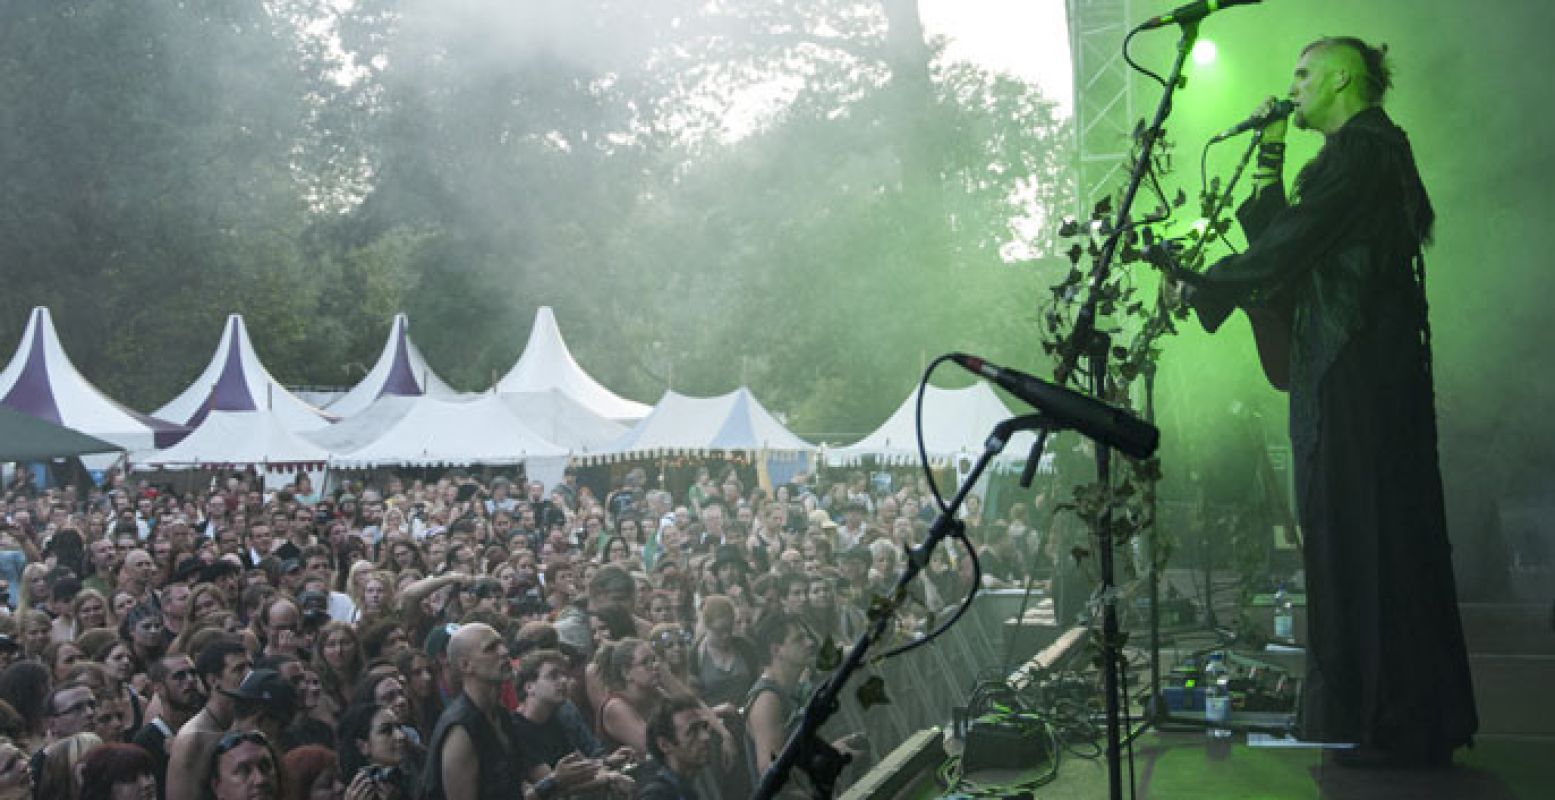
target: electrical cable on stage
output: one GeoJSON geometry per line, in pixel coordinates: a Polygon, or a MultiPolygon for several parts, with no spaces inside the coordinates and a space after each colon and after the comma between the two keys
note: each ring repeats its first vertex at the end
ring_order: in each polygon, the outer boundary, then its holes
{"type": "MultiPolygon", "coordinates": [[[[927,634],[909,641],[870,659],[872,664],[912,651],[929,643],[942,635],[964,615],[970,607],[981,584],[982,574],[979,559],[975,548],[966,536],[964,526],[958,523],[949,535],[965,548],[972,568],[972,581],[963,599],[952,616],[927,634]]],[[[938,356],[928,364],[920,378],[915,407],[915,426],[918,449],[930,492],[942,513],[947,512],[948,507],[937,485],[927,454],[923,423],[923,403],[930,376],[939,365],[953,359],[952,354],[938,356]]],[[[908,557],[913,557],[909,550],[908,557]]]]}

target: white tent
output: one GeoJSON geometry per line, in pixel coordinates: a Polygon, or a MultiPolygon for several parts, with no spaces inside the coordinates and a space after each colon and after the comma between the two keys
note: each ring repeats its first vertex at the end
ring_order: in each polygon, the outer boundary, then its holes
{"type": "Polygon", "coordinates": [[[197,379],[178,396],[155,412],[156,416],[196,428],[210,411],[251,411],[265,409],[273,411],[284,426],[293,431],[316,429],[335,421],[336,417],[299,399],[273,378],[257,357],[248,335],[241,315],[229,315],[220,341],[208,366],[197,379]]]}
{"type": "Polygon", "coordinates": [[[346,468],[370,468],[393,465],[414,466],[496,465],[527,464],[531,475],[550,471],[552,464],[558,476],[568,457],[566,449],[547,440],[519,419],[497,396],[488,394],[469,401],[447,401],[424,397],[408,402],[408,410],[384,429],[376,439],[354,450],[336,454],[331,464],[346,468]]]}
{"type": "MultiPolygon", "coordinates": [[[[974,459],[982,453],[986,439],[998,422],[1016,416],[984,381],[979,382],[961,389],[945,389],[929,385],[925,394],[923,414],[925,444],[931,466],[940,467],[962,456],[974,459]]],[[[918,392],[916,388],[883,425],[857,443],[826,451],[826,463],[831,466],[849,466],[858,464],[866,457],[872,457],[881,463],[897,465],[917,464],[921,458],[917,449],[915,414],[918,392]]],[[[1034,440],[1034,433],[1022,432],[1015,435],[991,466],[994,470],[1006,470],[1024,462],[1034,440]]]]}
{"type": "Polygon", "coordinates": [[[423,402],[460,402],[460,399],[439,400],[435,398],[393,395],[383,395],[349,417],[327,427],[301,432],[302,437],[332,453],[348,453],[364,447],[378,439],[390,428],[397,424],[417,405],[423,402]]]}
{"type": "Polygon", "coordinates": [[[376,364],[358,384],[328,406],[328,412],[343,418],[348,418],[366,408],[376,399],[386,396],[428,396],[451,399],[459,394],[433,372],[424,357],[408,336],[408,321],[405,314],[397,314],[394,319],[386,343],[376,364]]]}
{"type": "Polygon", "coordinates": [[[137,467],[179,470],[208,468],[219,469],[251,465],[264,467],[271,471],[321,470],[330,458],[328,451],[290,431],[278,414],[270,411],[218,411],[210,411],[194,431],[175,446],[138,460],[137,467]]]}
{"type": "Polygon", "coordinates": [[[815,446],[794,435],[757,401],[747,388],[742,387],[734,392],[712,398],[693,398],[668,391],[649,414],[616,442],[601,451],[605,455],[622,457],[727,452],[811,453],[817,450],[815,446]]]}
{"type": "Polygon", "coordinates": [[[599,451],[619,439],[627,430],[626,426],[600,416],[560,390],[553,389],[541,392],[522,392],[498,395],[516,416],[551,442],[568,449],[575,455],[583,455],[599,451]]]}
{"type": "Polygon", "coordinates": [[[557,389],[599,416],[612,420],[630,422],[643,418],[651,410],[649,406],[620,397],[606,388],[585,372],[573,357],[563,339],[551,308],[543,305],[538,309],[528,341],[518,361],[494,387],[501,394],[536,392],[557,389]]]}
{"type": "Polygon", "coordinates": [[[47,308],[39,307],[33,309],[17,350],[0,376],[0,403],[48,422],[99,438],[131,451],[142,451],[169,444],[187,432],[186,428],[133,411],[111,399],[83,377],[65,353],[47,308]]]}

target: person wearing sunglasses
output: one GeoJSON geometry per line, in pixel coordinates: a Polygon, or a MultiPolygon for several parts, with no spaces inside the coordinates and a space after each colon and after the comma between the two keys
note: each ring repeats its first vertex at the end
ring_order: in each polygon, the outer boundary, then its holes
{"type": "Polygon", "coordinates": [[[157,787],[165,786],[168,760],[168,745],[175,734],[204,704],[204,692],[192,660],[186,655],[163,656],[152,664],[148,673],[155,691],[156,705],[161,711],[134,735],[132,742],[147,752],[151,759],[157,787]]]}
{"type": "Polygon", "coordinates": [[[168,800],[197,800],[204,794],[211,763],[211,750],[233,723],[236,701],[222,690],[237,690],[250,668],[249,655],[241,640],[234,637],[221,637],[213,640],[204,646],[195,660],[196,672],[208,691],[204,708],[178,730],[168,749],[169,759],[164,796],[168,800]]]}
{"type": "Polygon", "coordinates": [[[692,694],[693,688],[690,667],[691,661],[690,656],[694,635],[677,623],[660,623],[652,627],[648,640],[663,667],[660,671],[661,688],[667,693],[692,694]]]}
{"type": "Polygon", "coordinates": [[[98,704],[89,685],[82,683],[64,683],[53,690],[44,704],[47,713],[46,728],[50,741],[56,741],[75,734],[93,729],[98,704]]]}
{"type": "Polygon", "coordinates": [[[216,800],[280,800],[280,782],[278,772],[278,760],[267,736],[259,731],[232,730],[219,739],[213,752],[209,766],[208,796],[216,800]]]}
{"type": "MultiPolygon", "coordinates": [[[[67,682],[53,689],[48,695],[44,703],[46,729],[48,745],[33,755],[30,764],[31,773],[37,780],[49,772],[68,773],[68,769],[57,769],[61,762],[54,761],[52,771],[50,759],[66,758],[72,751],[62,744],[78,734],[91,732],[95,724],[98,705],[90,686],[83,683],[67,682]]],[[[92,736],[91,743],[100,743],[100,739],[92,736]]]]}

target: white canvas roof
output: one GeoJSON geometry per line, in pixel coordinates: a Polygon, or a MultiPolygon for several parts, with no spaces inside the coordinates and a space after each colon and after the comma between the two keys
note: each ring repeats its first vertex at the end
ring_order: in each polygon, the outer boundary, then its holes
{"type": "Polygon", "coordinates": [[[459,394],[435,374],[408,334],[408,320],[405,314],[396,314],[384,347],[378,360],[362,381],[328,406],[329,413],[343,418],[347,418],[365,409],[375,400],[384,396],[429,396],[443,398],[455,397],[459,394]]]}
{"type": "Polygon", "coordinates": [[[552,389],[542,392],[524,392],[498,395],[515,415],[551,442],[566,448],[577,456],[599,451],[617,440],[627,431],[627,427],[597,414],[558,389],[552,389]]]}
{"type": "Polygon", "coordinates": [[[63,348],[47,308],[33,308],[19,345],[8,365],[0,374],[0,403],[48,422],[99,438],[131,451],[148,451],[160,444],[166,446],[187,432],[186,428],[136,412],[118,403],[91,384],[75,367],[63,348]]]}
{"type": "MultiPolygon", "coordinates": [[[[1016,416],[984,381],[959,389],[946,389],[930,385],[925,393],[923,415],[925,443],[931,466],[943,466],[958,456],[977,457],[983,452],[985,440],[998,422],[1016,416]]],[[[885,464],[902,465],[918,463],[915,415],[918,392],[916,387],[884,424],[856,444],[826,451],[826,463],[831,466],[852,466],[869,456],[885,464]]],[[[997,470],[1006,470],[1024,461],[1034,440],[1034,433],[1022,432],[1015,435],[991,466],[997,470]]]]}
{"type": "Polygon", "coordinates": [[[323,427],[337,418],[309,404],[294,395],[273,378],[257,357],[240,314],[229,315],[219,343],[208,366],[195,381],[178,396],[155,412],[155,416],[196,427],[209,411],[247,411],[270,409],[290,431],[300,431],[323,427]]]}
{"type": "Polygon", "coordinates": [[[547,459],[565,463],[568,454],[566,449],[547,440],[514,415],[504,402],[495,395],[487,394],[473,400],[451,401],[423,398],[408,402],[408,410],[384,429],[374,440],[354,450],[336,454],[331,464],[346,468],[369,468],[392,465],[425,466],[445,466],[481,464],[507,465],[547,459]]]}
{"type": "Polygon", "coordinates": [[[567,395],[597,415],[611,420],[629,422],[643,418],[651,410],[649,406],[616,395],[585,372],[573,357],[563,339],[551,308],[544,305],[538,309],[526,347],[516,363],[493,387],[500,394],[539,392],[555,389],[567,395]]]}
{"type": "Polygon", "coordinates": [[[250,465],[265,466],[273,469],[322,469],[329,459],[328,451],[290,431],[278,414],[270,411],[217,411],[210,412],[194,431],[176,445],[137,461],[137,466],[173,469],[225,468],[250,465]]]}
{"type": "Polygon", "coordinates": [[[817,451],[816,447],[794,435],[760,404],[746,387],[727,394],[709,398],[688,397],[671,391],[665,394],[648,415],[616,442],[602,450],[604,454],[616,456],[654,456],[680,454],[702,454],[715,451],[784,452],[803,453],[817,451]]]}
{"type": "MultiPolygon", "coordinates": [[[[376,440],[408,414],[414,406],[429,398],[393,395],[379,397],[357,413],[332,425],[300,433],[304,438],[332,453],[347,453],[362,448],[376,440]]],[[[448,402],[460,402],[456,398],[448,402]]]]}

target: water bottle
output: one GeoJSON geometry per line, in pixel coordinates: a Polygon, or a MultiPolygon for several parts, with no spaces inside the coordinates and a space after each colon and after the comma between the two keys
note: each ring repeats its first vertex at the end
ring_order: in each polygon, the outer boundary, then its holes
{"type": "Polygon", "coordinates": [[[1293,639],[1294,607],[1283,581],[1279,585],[1274,597],[1273,634],[1275,639],[1287,641],[1293,639]]]}
{"type": "Polygon", "coordinates": [[[1210,724],[1205,731],[1209,737],[1218,739],[1231,737],[1232,731],[1214,723],[1225,723],[1229,716],[1230,706],[1229,673],[1224,660],[1224,654],[1219,651],[1210,655],[1210,660],[1203,673],[1203,682],[1205,698],[1205,718],[1210,724]]]}

